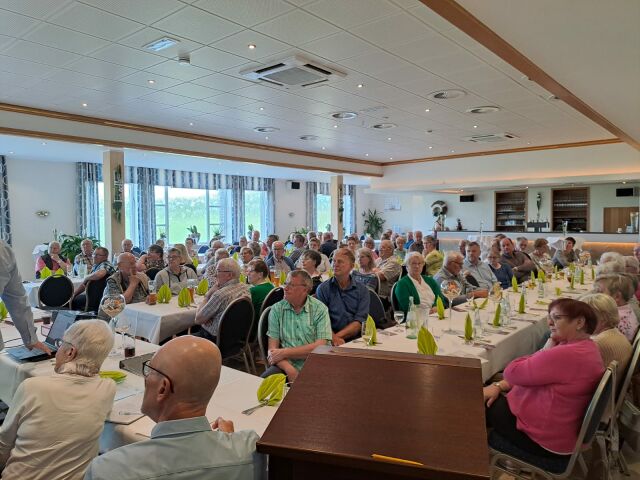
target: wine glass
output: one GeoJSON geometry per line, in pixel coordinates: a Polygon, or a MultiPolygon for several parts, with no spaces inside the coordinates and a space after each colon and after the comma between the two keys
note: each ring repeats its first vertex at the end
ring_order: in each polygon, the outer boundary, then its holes
{"type": "Polygon", "coordinates": [[[493,304],[494,308],[494,315],[497,308],[497,304],[501,301],[502,297],[502,290],[501,286],[499,282],[495,282],[490,290],[489,295],[489,297],[493,304]]]}
{"type": "Polygon", "coordinates": [[[361,335],[365,344],[366,347],[369,347],[371,345],[372,335],[373,334],[371,326],[365,321],[366,322],[362,322],[361,329],[361,335]]]}
{"type": "Polygon", "coordinates": [[[394,311],[394,319],[396,323],[396,326],[402,329],[402,324],[405,320],[405,316],[404,312],[400,311],[396,311],[395,313],[394,311]]]}
{"type": "Polygon", "coordinates": [[[444,280],[440,286],[442,292],[449,301],[449,328],[444,332],[451,334],[457,334],[457,331],[452,328],[452,313],[453,311],[452,306],[453,300],[460,295],[461,291],[461,286],[457,281],[453,280],[444,280]]]}
{"type": "MultiPolygon", "coordinates": [[[[126,304],[125,298],[122,294],[114,293],[110,293],[103,296],[99,306],[99,311],[101,311],[110,318],[111,327],[115,335],[118,322],[117,316],[124,310],[126,304]]],[[[110,354],[111,356],[119,354],[114,341],[114,346],[110,354]]]]}

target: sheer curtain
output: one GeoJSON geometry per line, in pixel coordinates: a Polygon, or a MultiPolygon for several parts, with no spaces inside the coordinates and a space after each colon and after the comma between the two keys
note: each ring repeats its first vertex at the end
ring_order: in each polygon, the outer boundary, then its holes
{"type": "Polygon", "coordinates": [[[0,156],[0,238],[10,244],[12,240],[11,235],[11,228],[10,215],[8,191],[8,184],[6,163],[6,159],[4,156],[0,156]]]}
{"type": "Polygon", "coordinates": [[[344,199],[343,222],[343,227],[346,234],[352,234],[357,232],[356,189],[356,185],[344,185],[343,188],[344,199]]]}
{"type": "Polygon", "coordinates": [[[76,218],[76,229],[78,235],[100,237],[100,221],[99,202],[98,183],[102,181],[102,165],[93,163],[83,162],[76,163],[76,204],[78,214],[76,218]]]}
{"type": "Polygon", "coordinates": [[[266,203],[265,207],[261,212],[262,217],[261,219],[264,232],[261,232],[262,238],[266,238],[267,234],[275,233],[275,181],[273,178],[253,177],[242,177],[244,180],[244,190],[261,191],[266,192],[266,203]]]}
{"type": "Polygon", "coordinates": [[[306,187],[306,226],[312,230],[317,232],[317,205],[316,201],[317,191],[317,182],[306,182],[305,189],[306,187]]]}
{"type": "Polygon", "coordinates": [[[136,219],[137,223],[134,229],[137,238],[132,239],[135,245],[139,246],[143,250],[155,242],[156,229],[155,206],[155,186],[158,185],[158,170],[153,168],[135,167],[128,167],[126,181],[136,186],[134,198],[130,199],[134,204],[136,211],[136,219]]]}

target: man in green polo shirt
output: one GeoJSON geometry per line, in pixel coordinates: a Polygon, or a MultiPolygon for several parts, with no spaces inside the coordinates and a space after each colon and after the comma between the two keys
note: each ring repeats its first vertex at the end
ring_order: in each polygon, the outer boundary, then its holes
{"type": "Polygon", "coordinates": [[[308,354],[318,346],[330,343],[332,339],[331,324],[327,307],[321,302],[309,296],[313,283],[308,273],[302,270],[295,270],[290,272],[284,285],[284,299],[273,306],[269,314],[268,337],[268,360],[270,365],[262,375],[263,378],[277,373],[286,373],[289,382],[294,382],[308,354]]]}

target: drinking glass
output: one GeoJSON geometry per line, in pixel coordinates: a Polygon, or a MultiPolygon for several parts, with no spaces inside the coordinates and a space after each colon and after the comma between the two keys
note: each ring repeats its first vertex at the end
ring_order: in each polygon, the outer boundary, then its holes
{"type": "Polygon", "coordinates": [[[404,312],[400,311],[396,312],[394,312],[394,319],[396,323],[396,326],[402,328],[402,325],[405,320],[405,316],[404,312]]]}
{"type": "Polygon", "coordinates": [[[502,290],[501,286],[499,282],[495,282],[492,287],[489,293],[489,297],[493,304],[494,308],[494,315],[497,308],[497,304],[499,303],[502,298],[502,290]]]}
{"type": "MultiPolygon", "coordinates": [[[[99,306],[99,311],[101,311],[109,317],[112,330],[115,335],[118,322],[118,316],[124,309],[126,305],[125,297],[121,294],[115,293],[111,293],[103,296],[99,306]]],[[[118,354],[118,350],[116,347],[114,337],[114,346],[109,356],[113,356],[118,354]]]]}
{"type": "Polygon", "coordinates": [[[367,324],[366,320],[365,322],[362,322],[361,329],[361,335],[366,347],[369,347],[371,344],[372,334],[373,334],[371,326],[367,324]]]}
{"type": "Polygon", "coordinates": [[[442,292],[449,301],[449,328],[444,332],[451,334],[457,334],[458,332],[452,328],[452,315],[453,309],[452,303],[455,298],[459,296],[461,292],[461,288],[459,283],[454,280],[444,280],[440,286],[442,292]]]}
{"type": "Polygon", "coordinates": [[[136,324],[135,319],[124,317],[119,320],[117,326],[116,331],[121,334],[122,343],[122,347],[124,351],[125,358],[127,358],[135,356],[135,344],[136,324]]]}

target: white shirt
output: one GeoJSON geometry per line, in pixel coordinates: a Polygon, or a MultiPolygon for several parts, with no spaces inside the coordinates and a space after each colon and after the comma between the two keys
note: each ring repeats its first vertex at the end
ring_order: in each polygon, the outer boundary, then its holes
{"type": "Polygon", "coordinates": [[[0,430],[0,467],[2,478],[32,480],[81,480],[92,459],[98,455],[99,440],[106,418],[112,407],[116,389],[114,380],[67,374],[55,374],[49,377],[35,377],[24,380],[19,386],[14,396],[13,403],[0,430]]]}
{"type": "Polygon", "coordinates": [[[435,300],[435,295],[430,286],[422,278],[419,282],[412,277],[408,276],[413,283],[418,293],[420,303],[417,307],[425,310],[429,310],[433,304],[435,300]]]}

